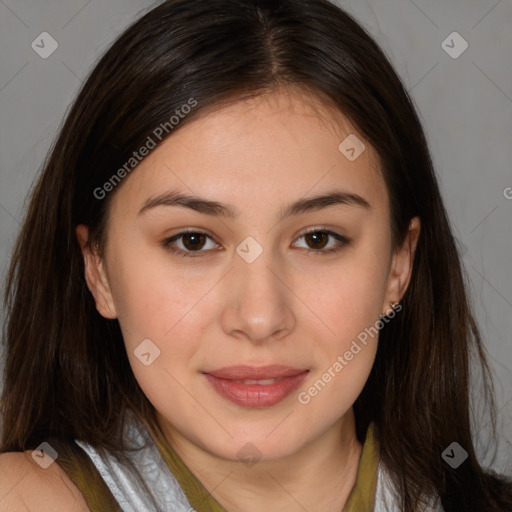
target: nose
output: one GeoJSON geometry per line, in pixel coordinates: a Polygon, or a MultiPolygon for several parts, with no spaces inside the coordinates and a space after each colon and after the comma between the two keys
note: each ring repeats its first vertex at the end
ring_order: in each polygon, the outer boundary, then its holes
{"type": "Polygon", "coordinates": [[[244,338],[254,343],[262,343],[266,341],[282,339],[294,330],[296,317],[293,309],[296,305],[297,301],[287,280],[286,271],[278,264],[277,259],[273,261],[271,251],[263,250],[260,256],[250,263],[237,254],[234,255],[234,267],[229,273],[223,285],[225,300],[221,317],[222,327],[225,333],[240,339],[244,338]]]}

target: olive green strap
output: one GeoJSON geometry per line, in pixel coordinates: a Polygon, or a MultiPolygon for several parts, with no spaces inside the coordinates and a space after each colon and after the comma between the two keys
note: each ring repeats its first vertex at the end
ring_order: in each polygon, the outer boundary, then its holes
{"type": "Polygon", "coordinates": [[[342,512],[372,512],[374,509],[378,475],[378,467],[380,456],[379,446],[374,431],[374,423],[370,423],[367,430],[366,437],[363,447],[357,473],[356,482],[350,494],[347,502],[342,512]]]}
{"type": "Polygon", "coordinates": [[[84,450],[71,439],[57,439],[53,438],[48,441],[51,446],[57,451],[58,456],[55,462],[61,467],[71,480],[78,488],[82,494],[91,512],[122,512],[121,508],[95,466],[84,450]]]}

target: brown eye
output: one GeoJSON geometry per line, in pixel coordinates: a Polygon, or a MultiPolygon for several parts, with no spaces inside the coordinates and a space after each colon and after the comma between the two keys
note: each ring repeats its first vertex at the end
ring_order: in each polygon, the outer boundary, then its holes
{"type": "Polygon", "coordinates": [[[351,242],[352,239],[338,234],[327,229],[316,228],[308,231],[298,238],[298,240],[303,239],[307,246],[303,248],[308,250],[306,254],[312,253],[320,255],[332,254],[340,250],[351,242]],[[334,239],[334,244],[331,244],[331,239],[334,239]]]}
{"type": "Polygon", "coordinates": [[[208,252],[208,249],[213,249],[218,245],[213,241],[212,237],[205,232],[199,231],[191,231],[182,232],[164,241],[162,245],[171,252],[181,255],[185,257],[189,256],[193,257],[202,255],[202,253],[208,252]],[[211,246],[204,248],[210,240],[211,246]]]}
{"type": "Polygon", "coordinates": [[[311,242],[310,248],[314,249],[323,249],[327,244],[329,239],[329,235],[325,232],[320,231],[309,233],[304,235],[306,240],[311,242]]]}
{"type": "Polygon", "coordinates": [[[206,236],[202,233],[187,233],[181,236],[183,240],[182,242],[186,249],[193,251],[199,249],[201,249],[205,242],[206,236]]]}

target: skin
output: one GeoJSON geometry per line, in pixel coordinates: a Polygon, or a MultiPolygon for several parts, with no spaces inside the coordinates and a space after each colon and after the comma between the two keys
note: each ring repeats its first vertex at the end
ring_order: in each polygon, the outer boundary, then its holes
{"type": "MultiPolygon", "coordinates": [[[[366,150],[354,161],[349,161],[337,147],[351,132],[363,139],[345,117],[306,93],[281,90],[207,113],[182,126],[160,146],[151,152],[115,191],[108,219],[106,245],[102,257],[88,240],[87,226],[78,226],[77,234],[84,256],[87,282],[99,311],[105,318],[118,318],[134,375],[157,411],[159,423],[172,447],[211,493],[228,511],[342,510],[354,485],[362,446],[356,438],[352,406],[364,386],[373,365],[377,347],[376,336],[305,406],[297,401],[297,394],[308,389],[350,348],[352,341],[403,296],[409,283],[420,226],[419,218],[413,218],[405,243],[393,254],[390,237],[389,201],[376,154],[365,140],[366,150]],[[302,387],[272,407],[249,409],[233,404],[217,394],[201,372],[237,364],[260,366],[278,363],[310,370],[302,387]],[[137,214],[147,200],[172,189],[231,205],[240,212],[235,219],[217,217],[175,206],[159,206],[137,214]],[[279,220],[280,209],[301,198],[329,192],[336,188],[358,194],[370,203],[371,209],[350,205],[337,205],[279,220]],[[188,228],[208,232],[196,258],[172,254],[164,245],[164,241],[188,228]],[[323,244],[304,235],[305,228],[323,227],[353,239],[347,246],[330,237],[322,243],[328,248],[340,246],[340,252],[320,255],[323,244]],[[237,254],[236,247],[250,235],[264,250],[254,262],[248,263],[237,254]],[[133,353],[143,339],[150,339],[162,353],[147,367],[133,353]],[[251,468],[240,461],[236,453],[250,441],[262,456],[251,468]]],[[[190,240],[182,237],[173,246],[192,252],[190,240]]]]}
{"type": "Polygon", "coordinates": [[[38,465],[32,457],[32,451],[5,453],[0,455],[0,510],[7,512],[16,512],[39,511],[43,510],[47,512],[86,512],[90,510],[79,490],[57,463],[53,463],[44,469],[38,465]]]}

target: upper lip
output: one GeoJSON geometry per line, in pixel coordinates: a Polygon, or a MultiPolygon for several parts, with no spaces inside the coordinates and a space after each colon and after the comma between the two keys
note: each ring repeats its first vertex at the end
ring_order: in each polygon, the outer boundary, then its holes
{"type": "Polygon", "coordinates": [[[244,365],[240,365],[225,367],[216,370],[203,372],[218,378],[233,380],[239,380],[250,379],[254,380],[273,379],[279,379],[294,376],[309,371],[305,369],[296,368],[284,365],[279,365],[272,365],[256,367],[244,365]]]}

